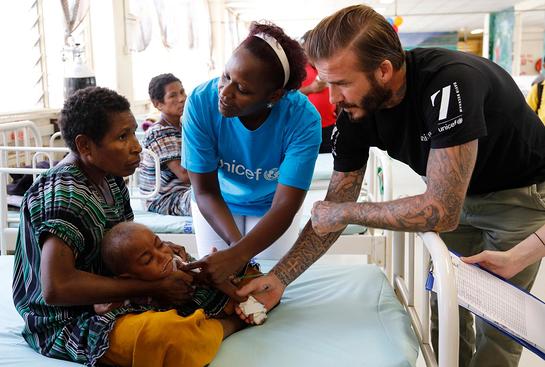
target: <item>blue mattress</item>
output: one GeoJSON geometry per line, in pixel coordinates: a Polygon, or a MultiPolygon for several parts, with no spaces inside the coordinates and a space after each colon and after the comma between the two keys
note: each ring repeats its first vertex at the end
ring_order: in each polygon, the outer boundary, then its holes
{"type": "Polygon", "coordinates": [[[192,217],[188,216],[181,216],[163,215],[143,210],[134,210],[134,221],[138,223],[146,225],[156,233],[194,233],[193,228],[192,217]]]}
{"type": "MultiPolygon", "coordinates": [[[[269,313],[269,318],[264,325],[247,328],[226,339],[210,367],[301,366],[325,367],[336,366],[373,366],[378,367],[415,366],[418,352],[418,343],[410,325],[409,317],[397,300],[383,273],[374,265],[339,266],[318,264],[313,266],[291,285],[287,288],[280,305],[269,313]]],[[[49,359],[34,352],[19,335],[24,323],[16,312],[11,299],[11,285],[13,256],[0,256],[0,366],[77,366],[73,363],[49,359]]],[[[264,271],[270,268],[273,263],[263,262],[264,271]]]]}
{"type": "Polygon", "coordinates": [[[19,210],[15,209],[10,209],[9,211],[8,209],[7,217],[9,222],[8,225],[9,228],[18,228],[18,222],[20,215],[19,210]]]}

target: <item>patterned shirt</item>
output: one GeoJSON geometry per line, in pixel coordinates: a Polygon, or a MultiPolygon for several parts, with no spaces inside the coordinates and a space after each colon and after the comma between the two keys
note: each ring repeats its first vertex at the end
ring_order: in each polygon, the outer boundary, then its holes
{"type": "MultiPolygon", "coordinates": [[[[180,161],[181,157],[181,130],[169,125],[163,125],[160,121],[153,124],[146,132],[145,138],[143,142],[144,147],[151,150],[158,155],[161,166],[161,187],[158,195],[154,198],[147,201],[147,209],[161,214],[180,215],[189,215],[190,185],[182,182],[167,166],[168,162],[175,160],[180,161]]],[[[141,192],[146,194],[152,192],[155,187],[155,164],[153,158],[146,154],[144,156],[140,166],[141,170],[140,175],[140,188],[141,192]]]]}
{"type": "Polygon", "coordinates": [[[15,253],[13,289],[13,297],[16,308],[25,321],[23,336],[31,347],[45,356],[75,361],[93,366],[108,348],[108,335],[117,316],[130,312],[143,311],[145,307],[123,307],[101,316],[94,313],[92,305],[72,306],[59,306],[49,305],[44,301],[40,279],[41,249],[44,234],[49,233],[55,235],[67,244],[74,252],[76,269],[106,276],[100,258],[100,243],[106,230],[120,222],[134,219],[130,206],[128,191],[122,178],[106,177],[114,202],[113,206],[108,205],[101,194],[94,188],[78,166],[68,164],[54,167],[41,175],[26,193],[20,211],[21,218],[15,253]]]}

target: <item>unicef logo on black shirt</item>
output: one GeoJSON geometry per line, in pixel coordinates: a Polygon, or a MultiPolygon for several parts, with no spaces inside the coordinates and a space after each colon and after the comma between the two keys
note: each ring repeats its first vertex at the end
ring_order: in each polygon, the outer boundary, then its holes
{"type": "Polygon", "coordinates": [[[268,181],[276,181],[279,176],[279,168],[273,168],[269,170],[263,170],[262,168],[258,168],[255,170],[251,170],[247,168],[242,164],[238,163],[234,160],[231,162],[224,162],[221,158],[218,165],[218,168],[223,170],[226,172],[240,176],[245,176],[249,180],[254,180],[258,181],[262,178],[268,181]]]}

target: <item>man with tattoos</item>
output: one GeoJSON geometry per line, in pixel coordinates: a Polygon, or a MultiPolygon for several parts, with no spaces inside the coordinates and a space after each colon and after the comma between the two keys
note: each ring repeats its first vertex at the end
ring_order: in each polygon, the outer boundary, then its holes
{"type": "MultiPolygon", "coordinates": [[[[347,224],[354,223],[397,231],[437,231],[450,248],[467,257],[485,250],[508,250],[545,223],[545,127],[527,105],[523,96],[508,73],[488,60],[460,52],[438,49],[416,49],[404,52],[396,33],[385,19],[367,6],[357,5],[343,9],[321,21],[308,36],[306,44],[307,54],[318,70],[320,78],[329,84],[332,102],[342,109],[333,138],[334,170],[326,198],[314,204],[311,219],[290,251],[267,276],[255,280],[238,293],[243,296],[252,292],[261,292],[258,297],[268,309],[278,302],[286,286],[328,250],[347,224]],[[423,194],[381,203],[355,203],[362,184],[369,149],[372,145],[385,150],[394,158],[406,163],[419,174],[426,177],[427,189],[423,194]]],[[[480,320],[476,321],[476,336],[471,315],[461,309],[460,366],[517,366],[522,347],[480,320]]],[[[529,290],[535,278],[540,263],[533,263],[510,280],[519,286],[529,290]]],[[[435,346],[437,338],[437,318],[432,316],[435,346]]]]}

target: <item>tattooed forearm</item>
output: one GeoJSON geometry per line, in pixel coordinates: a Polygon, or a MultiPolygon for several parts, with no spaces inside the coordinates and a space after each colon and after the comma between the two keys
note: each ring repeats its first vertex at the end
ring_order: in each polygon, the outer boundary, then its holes
{"type": "Polygon", "coordinates": [[[330,233],[323,237],[319,236],[313,231],[310,219],[305,226],[299,238],[285,257],[272,269],[272,273],[276,275],[283,284],[287,286],[325,253],[337,239],[343,231],[330,233]]]}
{"type": "MultiPolygon", "coordinates": [[[[361,224],[371,227],[407,231],[448,231],[456,227],[477,156],[477,140],[459,146],[431,150],[428,161],[427,178],[427,189],[424,194],[382,203],[355,203],[361,187],[364,170],[348,173],[334,172],[325,201],[340,203],[344,201],[344,205],[331,206],[328,215],[339,215],[342,224],[361,224]]],[[[342,230],[320,237],[313,230],[309,221],[291,250],[272,271],[286,287],[321,256],[325,253],[342,232],[342,230]]]]}
{"type": "MultiPolygon", "coordinates": [[[[310,220],[304,228],[298,239],[292,248],[276,266],[272,271],[281,281],[286,286],[295,279],[326,252],[341,234],[343,230],[323,236],[320,236],[315,233],[312,228],[310,220]]],[[[333,172],[325,200],[337,202],[353,202],[358,198],[365,170],[365,166],[357,171],[347,173],[333,172]]]]}
{"type": "Polygon", "coordinates": [[[462,145],[449,148],[431,150],[428,162],[427,177],[427,189],[424,194],[382,203],[366,203],[346,205],[343,209],[343,215],[347,223],[360,223],[371,227],[407,231],[447,231],[456,228],[467,189],[476,160],[477,150],[477,140],[462,145]]]}

